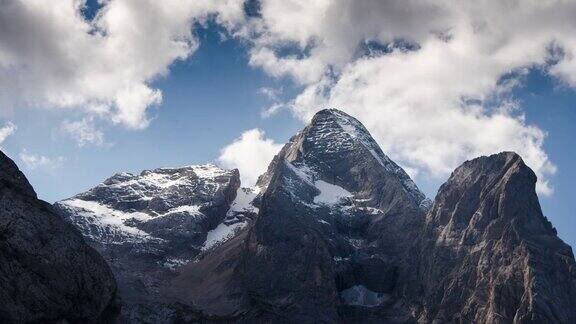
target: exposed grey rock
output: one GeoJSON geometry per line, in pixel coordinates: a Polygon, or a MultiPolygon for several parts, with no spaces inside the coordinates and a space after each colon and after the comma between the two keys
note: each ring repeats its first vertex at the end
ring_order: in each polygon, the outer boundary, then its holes
{"type": "MultiPolygon", "coordinates": [[[[416,230],[424,215],[423,203],[425,198],[405,172],[384,154],[365,128],[357,120],[337,110],[323,110],[316,115],[309,126],[292,139],[273,160],[266,174],[260,178],[258,184],[263,190],[260,199],[260,211],[256,220],[243,236],[229,242],[225,249],[215,251],[197,263],[187,265],[182,271],[182,275],[174,281],[174,287],[183,287],[187,278],[200,277],[203,269],[204,281],[218,281],[219,285],[209,301],[201,291],[174,289],[182,303],[200,305],[205,310],[224,316],[239,316],[246,320],[284,320],[337,322],[347,310],[343,292],[357,286],[382,296],[391,292],[395,286],[402,257],[410,243],[402,238],[416,230]],[[225,276],[214,279],[212,272],[229,265],[225,276]],[[222,301],[227,301],[227,312],[222,312],[222,301]]],[[[387,298],[371,298],[382,302],[376,305],[352,305],[361,309],[389,307],[387,298]]]]}
{"type": "Polygon", "coordinates": [[[89,241],[108,261],[117,279],[124,304],[122,312],[124,322],[162,322],[173,321],[187,314],[195,315],[195,311],[176,304],[162,294],[162,285],[177,274],[178,268],[192,260],[207,247],[207,236],[211,245],[224,237],[212,238],[215,228],[220,232],[245,226],[247,221],[241,208],[231,208],[238,191],[246,197],[246,192],[239,189],[240,183],[238,170],[226,171],[211,165],[177,168],[167,168],[145,171],[138,175],[123,173],[115,175],[89,191],[55,204],[55,208],[73,224],[78,227],[89,241]]]}
{"type": "Polygon", "coordinates": [[[508,152],[467,161],[453,172],[451,177],[440,189],[432,210],[428,213],[424,229],[414,255],[420,256],[415,265],[419,272],[410,280],[417,285],[415,289],[407,293],[413,301],[421,306],[416,314],[420,322],[499,323],[576,323],[576,266],[571,248],[557,237],[556,231],[542,213],[535,190],[536,177],[517,154],[508,152]]]}
{"type": "Polygon", "coordinates": [[[118,309],[116,302],[116,286],[112,273],[100,255],[86,243],[78,231],[54,212],[49,204],[38,199],[31,186],[12,160],[0,152],[0,323],[49,322],[63,321],[83,323],[111,321],[117,315],[118,309]]]}

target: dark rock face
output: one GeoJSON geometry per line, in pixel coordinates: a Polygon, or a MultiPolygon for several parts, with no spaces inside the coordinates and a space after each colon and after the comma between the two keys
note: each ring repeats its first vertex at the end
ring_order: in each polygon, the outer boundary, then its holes
{"type": "Polygon", "coordinates": [[[0,322],[7,323],[42,322],[63,321],[83,323],[112,321],[118,311],[116,301],[116,285],[111,271],[102,258],[94,249],[87,245],[78,231],[54,212],[49,204],[38,199],[33,189],[14,163],[4,154],[0,152],[0,322]]]}
{"type": "Polygon", "coordinates": [[[211,165],[169,169],[158,169],[135,175],[124,173],[115,175],[91,190],[55,204],[55,208],[67,219],[81,230],[90,243],[101,253],[111,266],[119,284],[120,295],[125,305],[122,310],[123,320],[131,322],[167,322],[193,311],[176,305],[162,294],[162,287],[165,282],[176,275],[179,267],[194,259],[201,252],[247,224],[243,211],[231,207],[236,197],[245,197],[247,193],[241,190],[238,171],[225,171],[211,165]]]}
{"type": "MultiPolygon", "coordinates": [[[[246,234],[231,241],[221,251],[217,249],[198,262],[184,267],[181,276],[174,281],[173,290],[183,303],[199,305],[210,313],[225,316],[239,316],[246,320],[284,320],[334,322],[356,312],[381,310],[389,306],[389,297],[395,287],[402,264],[401,260],[409,246],[409,241],[399,239],[404,235],[415,232],[424,218],[427,201],[405,172],[384,154],[365,128],[354,118],[336,110],[324,110],[316,115],[310,125],[291,140],[274,159],[265,175],[260,178],[258,184],[264,192],[259,196],[260,212],[246,234]],[[229,271],[219,279],[221,291],[213,291],[212,305],[201,292],[178,289],[190,278],[202,276],[205,281],[212,281],[217,268],[228,266],[229,271]],[[223,300],[227,301],[227,312],[221,313],[223,300]]],[[[398,319],[397,314],[391,314],[390,319],[398,319]]]]}
{"type": "Polygon", "coordinates": [[[488,157],[483,157],[464,163],[441,188],[432,209],[427,215],[426,222],[416,254],[420,256],[417,278],[420,291],[414,290],[417,295],[411,296],[423,305],[418,318],[420,322],[543,323],[576,323],[576,266],[571,248],[560,240],[551,224],[542,214],[535,191],[536,176],[523,162],[519,156],[513,153],[502,153],[488,157]]]}
{"type": "MultiPolygon", "coordinates": [[[[336,110],[324,110],[316,115],[309,126],[291,140],[276,158],[266,176],[270,179],[262,198],[260,213],[247,239],[244,260],[239,271],[251,299],[265,305],[253,317],[269,319],[288,318],[306,321],[335,321],[339,319],[339,312],[346,311],[346,306],[367,307],[362,301],[352,302],[345,297],[354,292],[345,292],[354,287],[380,296],[390,294],[395,285],[401,257],[408,245],[400,243],[400,235],[406,235],[423,216],[422,204],[426,199],[405,172],[384,154],[365,128],[354,118],[336,110]]],[[[378,303],[369,307],[384,306],[378,303]]]]}

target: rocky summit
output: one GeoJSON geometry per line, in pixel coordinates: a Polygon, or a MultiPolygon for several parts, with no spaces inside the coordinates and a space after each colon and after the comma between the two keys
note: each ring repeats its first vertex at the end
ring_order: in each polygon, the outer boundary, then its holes
{"type": "Polygon", "coordinates": [[[98,250],[109,263],[117,279],[124,305],[122,309],[122,320],[137,322],[161,322],[177,317],[180,309],[162,295],[161,288],[166,281],[175,276],[177,268],[195,259],[197,255],[213,247],[247,225],[247,218],[255,212],[250,197],[256,195],[251,189],[241,188],[238,170],[226,171],[212,165],[202,165],[179,168],[164,168],[144,171],[137,175],[126,173],[117,174],[90,190],[55,204],[55,209],[66,219],[80,229],[90,244],[98,250]]]}
{"type": "Polygon", "coordinates": [[[427,215],[423,229],[412,255],[417,256],[413,269],[417,269],[405,286],[416,288],[407,294],[419,306],[416,318],[421,322],[500,323],[576,323],[576,265],[571,248],[557,237],[556,231],[551,224],[543,215],[535,191],[536,177],[517,154],[507,152],[487,157],[482,157],[465,163],[454,171],[451,177],[440,189],[433,207],[427,215]]]}
{"type": "Polygon", "coordinates": [[[554,228],[542,213],[535,190],[536,177],[516,153],[506,152],[465,162],[440,189],[434,201],[428,200],[404,170],[388,157],[358,120],[338,110],[326,109],[318,112],[307,126],[287,143],[273,160],[254,188],[241,188],[238,171],[226,171],[210,165],[145,171],[138,175],[124,173],[116,175],[87,192],[57,203],[55,207],[63,217],[76,226],[109,263],[119,284],[123,305],[121,321],[134,323],[209,322],[398,323],[576,323],[576,265],[571,248],[559,239],[554,228]]]}
{"type": "Polygon", "coordinates": [[[118,313],[116,286],[112,273],[101,256],[87,244],[80,233],[53,211],[51,205],[38,199],[34,190],[12,160],[0,152],[0,323],[95,323],[112,321],[118,313]]]}

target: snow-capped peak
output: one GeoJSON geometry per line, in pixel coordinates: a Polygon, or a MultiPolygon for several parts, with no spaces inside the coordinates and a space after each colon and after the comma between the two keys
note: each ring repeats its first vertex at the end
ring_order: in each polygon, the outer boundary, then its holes
{"type": "MultiPolygon", "coordinates": [[[[422,200],[425,198],[416,185],[405,171],[384,154],[377,143],[362,123],[355,118],[337,109],[325,109],[316,114],[328,116],[327,120],[334,120],[339,127],[341,135],[345,135],[346,139],[338,140],[344,144],[341,149],[351,149],[353,145],[346,141],[351,141],[361,144],[380,165],[387,171],[396,175],[402,183],[406,191],[416,198],[422,200]]],[[[326,126],[320,125],[320,127],[326,128],[326,126]]],[[[335,129],[330,131],[337,132],[335,129]]]]}
{"type": "Polygon", "coordinates": [[[177,168],[159,168],[152,170],[145,170],[137,175],[129,173],[118,173],[92,189],[69,199],[59,202],[55,205],[69,215],[73,222],[83,229],[85,235],[97,241],[104,243],[120,243],[144,241],[155,238],[150,233],[148,222],[160,223],[159,218],[174,219],[188,218],[201,220],[207,217],[204,210],[218,204],[222,204],[223,192],[235,181],[239,181],[237,172],[221,169],[211,164],[195,165],[177,168]]]}

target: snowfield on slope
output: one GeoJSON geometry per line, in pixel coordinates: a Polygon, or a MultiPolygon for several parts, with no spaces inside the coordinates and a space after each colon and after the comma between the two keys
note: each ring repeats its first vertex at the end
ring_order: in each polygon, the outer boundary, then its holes
{"type": "Polygon", "coordinates": [[[244,213],[258,213],[259,209],[252,204],[254,200],[260,191],[260,188],[255,187],[253,188],[238,188],[236,197],[227,213],[226,219],[215,228],[207,233],[207,237],[202,249],[204,251],[208,250],[218,244],[221,244],[232,238],[236,233],[238,231],[244,228],[248,223],[245,218],[239,218],[239,216],[243,216],[244,213]]]}

